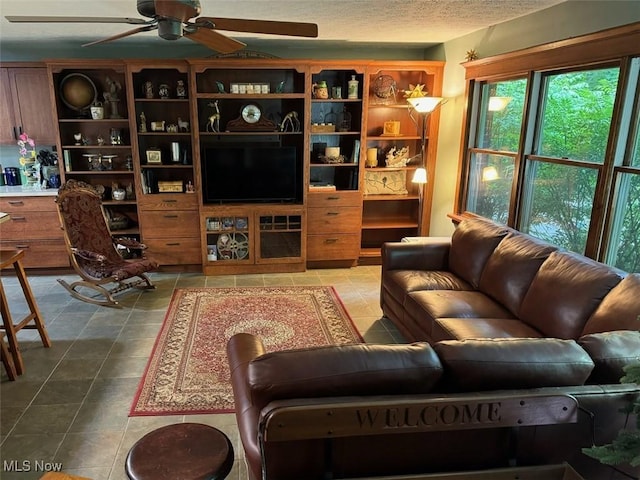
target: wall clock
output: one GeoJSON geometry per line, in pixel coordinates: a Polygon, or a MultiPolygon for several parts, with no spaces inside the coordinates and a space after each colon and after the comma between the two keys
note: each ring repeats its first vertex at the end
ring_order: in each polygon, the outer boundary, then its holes
{"type": "Polygon", "coordinates": [[[226,130],[229,131],[243,131],[247,132],[254,131],[276,131],[277,127],[275,123],[265,118],[261,106],[256,103],[250,103],[242,106],[240,110],[240,114],[238,118],[231,120],[227,123],[226,130]]]}

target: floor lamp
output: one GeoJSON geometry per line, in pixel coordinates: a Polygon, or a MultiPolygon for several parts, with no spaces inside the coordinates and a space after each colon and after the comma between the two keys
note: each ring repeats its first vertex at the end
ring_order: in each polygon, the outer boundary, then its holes
{"type": "Polygon", "coordinates": [[[423,206],[424,186],[427,182],[428,175],[427,174],[425,158],[427,118],[444,99],[441,97],[416,97],[408,98],[407,101],[410,105],[410,115],[416,124],[418,123],[411,114],[413,110],[423,119],[420,125],[421,133],[421,146],[419,167],[415,171],[411,182],[418,185],[419,204],[418,221],[418,236],[422,235],[423,206]]]}

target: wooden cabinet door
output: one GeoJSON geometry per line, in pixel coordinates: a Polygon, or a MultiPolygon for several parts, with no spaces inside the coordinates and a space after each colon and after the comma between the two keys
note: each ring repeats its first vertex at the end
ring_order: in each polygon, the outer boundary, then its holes
{"type": "Polygon", "coordinates": [[[14,130],[16,123],[14,118],[11,89],[9,83],[9,77],[8,68],[0,68],[0,144],[13,144],[16,140],[14,130]]]}
{"type": "Polygon", "coordinates": [[[36,141],[36,150],[56,144],[56,134],[54,126],[54,117],[51,107],[51,102],[49,92],[49,80],[46,68],[34,67],[36,68],[8,68],[9,85],[11,89],[11,99],[13,108],[15,127],[23,132],[27,132],[28,136],[36,141]]]}

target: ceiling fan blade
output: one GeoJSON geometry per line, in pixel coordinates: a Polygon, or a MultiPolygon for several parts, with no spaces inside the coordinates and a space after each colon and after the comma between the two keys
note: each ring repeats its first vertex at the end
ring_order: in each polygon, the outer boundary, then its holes
{"type": "Polygon", "coordinates": [[[98,40],[88,43],[82,45],[82,47],[85,47],[112,41],[129,36],[139,33],[149,31],[157,28],[157,25],[147,25],[143,26],[118,34],[102,39],[98,40]]]}
{"type": "Polygon", "coordinates": [[[312,23],[294,22],[278,21],[258,20],[238,19],[211,17],[197,17],[197,23],[207,22],[211,22],[216,29],[232,31],[282,35],[308,37],[314,38],[318,36],[318,29],[317,25],[312,23]]]}
{"type": "Polygon", "coordinates": [[[14,23],[114,23],[137,24],[145,24],[150,23],[146,20],[126,17],[87,17],[53,16],[4,16],[8,21],[14,23]]]}
{"type": "Polygon", "coordinates": [[[184,36],[185,36],[213,50],[223,53],[232,53],[245,47],[246,44],[221,34],[213,30],[210,29],[204,28],[195,28],[192,32],[185,29],[184,36]]]}
{"type": "Polygon", "coordinates": [[[184,22],[199,15],[201,10],[199,3],[192,0],[154,0],[156,16],[172,18],[184,22]]]}

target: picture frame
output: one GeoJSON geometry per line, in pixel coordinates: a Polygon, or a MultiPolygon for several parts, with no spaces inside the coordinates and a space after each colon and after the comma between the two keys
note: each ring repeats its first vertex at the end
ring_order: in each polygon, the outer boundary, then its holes
{"type": "Polygon", "coordinates": [[[383,129],[382,136],[399,136],[400,134],[400,122],[398,121],[385,121],[383,125],[383,129]]]}
{"type": "Polygon", "coordinates": [[[147,164],[161,164],[162,162],[162,157],[161,150],[157,149],[147,149],[146,152],[147,164]]]}

